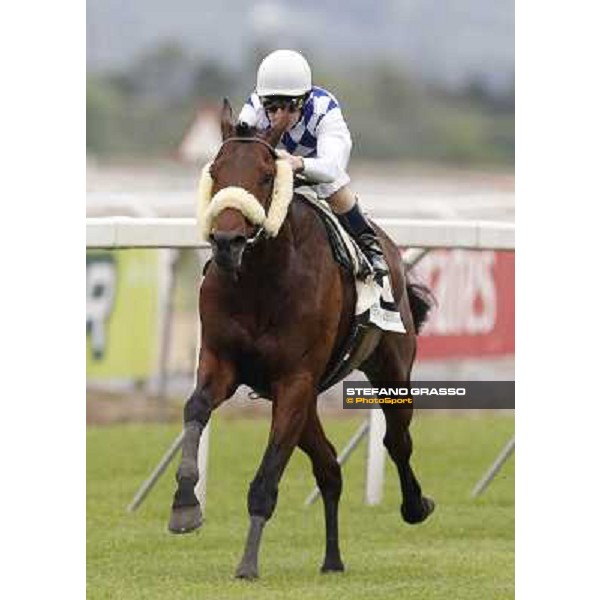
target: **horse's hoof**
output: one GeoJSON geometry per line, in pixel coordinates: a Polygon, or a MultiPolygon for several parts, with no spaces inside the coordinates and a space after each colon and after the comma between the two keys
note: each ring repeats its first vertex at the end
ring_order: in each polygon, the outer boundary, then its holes
{"type": "Polygon", "coordinates": [[[256,565],[252,565],[248,563],[242,562],[238,567],[234,576],[239,579],[252,580],[258,579],[258,569],[256,565]]]}
{"type": "Polygon", "coordinates": [[[405,503],[401,505],[401,514],[405,522],[409,524],[417,524],[423,522],[435,510],[435,504],[433,500],[427,497],[423,496],[420,505],[406,507],[405,503]]]}
{"type": "Polygon", "coordinates": [[[188,506],[173,508],[168,526],[170,532],[177,534],[189,533],[199,528],[202,524],[202,515],[199,504],[194,506],[188,506]]]}
{"type": "Polygon", "coordinates": [[[336,558],[338,559],[326,559],[321,567],[321,573],[340,572],[344,572],[344,565],[341,560],[342,559],[336,558]]]}

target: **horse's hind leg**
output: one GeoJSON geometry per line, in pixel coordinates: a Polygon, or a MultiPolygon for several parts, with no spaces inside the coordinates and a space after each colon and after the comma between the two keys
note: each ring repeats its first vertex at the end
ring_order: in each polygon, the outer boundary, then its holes
{"type": "Polygon", "coordinates": [[[219,360],[205,351],[200,358],[196,388],[186,403],[184,410],[184,434],[180,464],[176,474],[177,488],[174,496],[168,528],[173,533],[188,533],[200,527],[202,520],[200,506],[195,494],[194,489],[199,477],[197,461],[198,446],[202,432],[207,423],[213,410],[233,393],[235,386],[235,376],[233,367],[230,363],[219,360]]]}
{"type": "Polygon", "coordinates": [[[403,499],[401,510],[402,517],[407,523],[416,524],[425,520],[433,511],[435,506],[433,500],[422,495],[421,487],[410,465],[410,459],[412,452],[412,440],[409,430],[412,408],[393,407],[388,405],[383,409],[386,420],[386,432],[383,442],[396,466],[399,476],[403,499]]]}
{"type": "MultiPolygon", "coordinates": [[[[412,441],[409,428],[412,417],[412,407],[403,407],[388,405],[382,406],[386,421],[386,431],[383,442],[398,471],[403,499],[401,510],[402,517],[407,523],[414,524],[424,521],[433,511],[435,506],[433,500],[422,495],[421,487],[411,467],[412,441]]],[[[385,334],[374,354],[363,370],[374,387],[386,384],[410,385],[410,372],[414,355],[414,337],[409,335],[385,334]]]]}
{"type": "Polygon", "coordinates": [[[338,508],[342,487],[342,479],[341,468],[337,461],[335,449],[326,437],[316,411],[316,406],[312,406],[310,411],[305,428],[299,441],[298,445],[310,458],[314,475],[323,499],[325,518],[326,540],[326,549],[324,561],[321,568],[321,572],[344,571],[344,566],[340,555],[338,529],[338,508]]]}

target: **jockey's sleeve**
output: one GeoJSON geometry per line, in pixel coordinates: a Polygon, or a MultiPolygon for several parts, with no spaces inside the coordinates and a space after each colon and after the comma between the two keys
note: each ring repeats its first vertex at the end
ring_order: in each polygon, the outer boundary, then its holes
{"type": "Polygon", "coordinates": [[[317,136],[317,154],[315,158],[303,158],[304,166],[303,174],[309,179],[319,183],[330,183],[335,181],[344,173],[349,157],[352,146],[351,136],[340,109],[336,108],[327,113],[321,120],[316,130],[317,136]]]}

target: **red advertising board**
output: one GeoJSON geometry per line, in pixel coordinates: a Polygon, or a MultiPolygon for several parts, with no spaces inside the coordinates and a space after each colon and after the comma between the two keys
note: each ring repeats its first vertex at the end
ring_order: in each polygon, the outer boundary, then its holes
{"type": "Polygon", "coordinates": [[[514,302],[515,281],[514,252],[451,250],[438,250],[429,252],[415,268],[419,280],[431,288],[438,305],[433,309],[420,337],[418,355],[420,359],[500,356],[514,354],[515,333],[514,302]]]}

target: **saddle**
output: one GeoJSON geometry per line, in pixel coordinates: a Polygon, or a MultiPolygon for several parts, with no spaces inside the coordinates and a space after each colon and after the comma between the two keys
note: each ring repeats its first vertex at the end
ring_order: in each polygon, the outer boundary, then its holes
{"type": "Polygon", "coordinates": [[[337,218],[325,200],[319,200],[314,190],[305,185],[293,189],[299,199],[315,210],[325,226],[334,258],[339,265],[362,280],[373,274],[373,270],[368,260],[358,245],[341,226],[337,218]]]}
{"type": "Polygon", "coordinates": [[[319,392],[324,391],[340,381],[366,360],[378,344],[383,330],[389,330],[401,332],[405,330],[394,302],[388,277],[384,282],[384,289],[379,288],[372,276],[373,270],[368,260],[356,243],[342,227],[328,204],[324,201],[318,199],[313,189],[307,186],[299,186],[294,190],[298,199],[312,208],[324,224],[330,243],[334,258],[341,267],[354,275],[356,284],[357,298],[354,318],[350,335],[339,352],[330,361],[323,378],[319,385],[319,392]]]}

